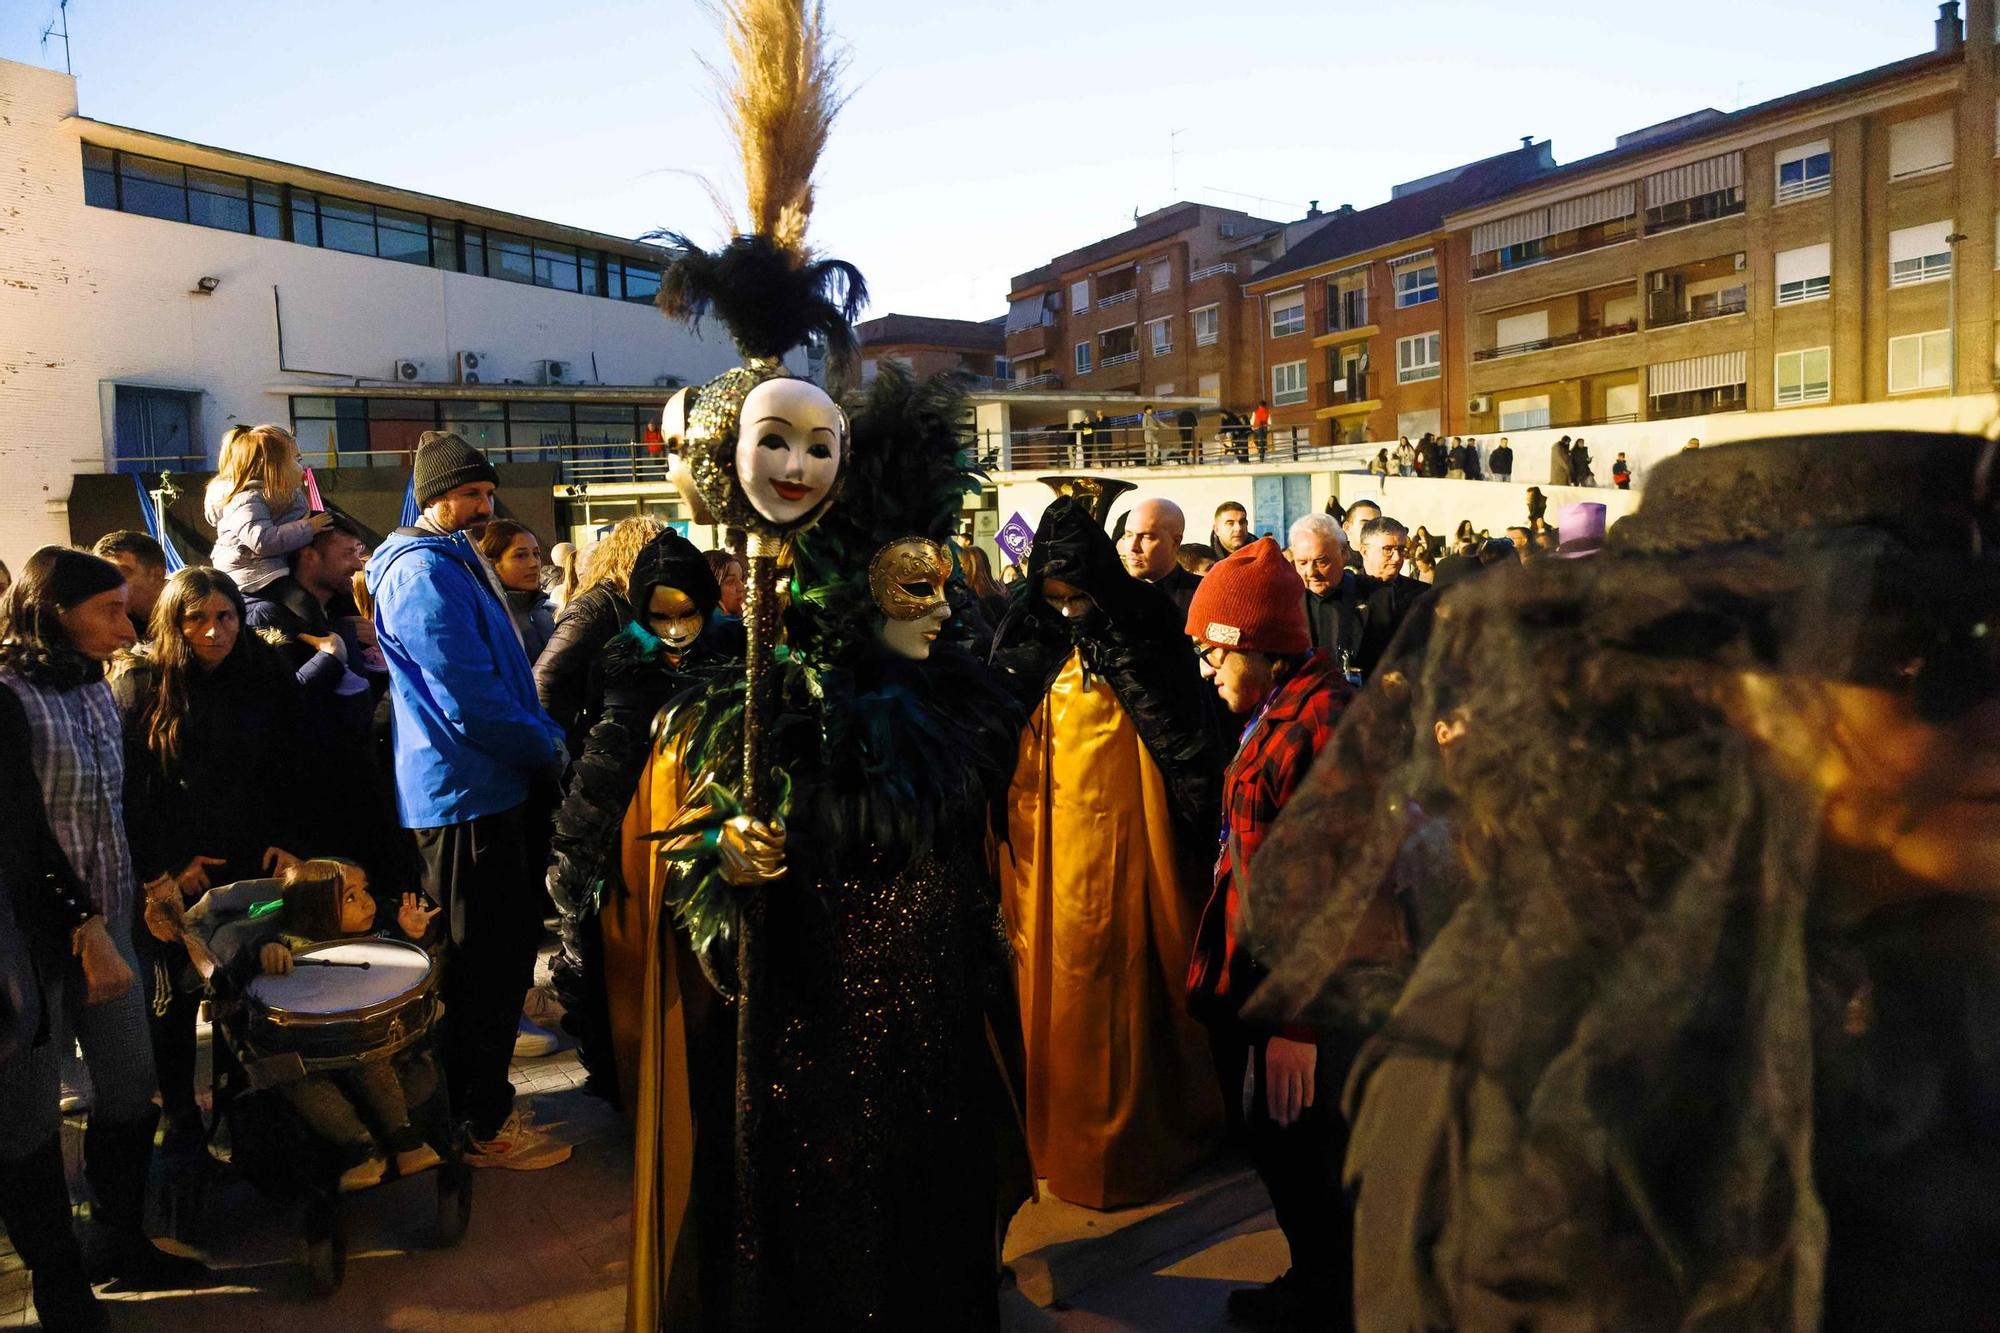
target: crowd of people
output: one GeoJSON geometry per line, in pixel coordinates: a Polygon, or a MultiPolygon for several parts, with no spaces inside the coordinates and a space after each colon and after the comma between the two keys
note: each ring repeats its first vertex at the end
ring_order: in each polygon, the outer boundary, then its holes
{"type": "MultiPolygon", "coordinates": [[[[296,1081],[284,1093],[353,1190],[437,1164],[418,1109],[443,1097],[473,1165],[537,1170],[568,1157],[508,1082],[552,915],[556,1007],[600,1092],[635,1120],[634,1327],[779,1327],[801,1320],[994,1328],[1005,1222],[1033,1184],[1089,1209],[1156,1201],[1226,1143],[1247,1150],[1291,1252],[1285,1275],[1230,1295],[1231,1317],[1253,1328],[1586,1327],[1983,1328],[2000,1304],[2000,1145],[1986,1024],[2000,990],[1991,768],[1998,746],[1989,444],[1849,439],[1744,447],[1662,465],[1643,511],[1607,533],[1604,505],[1537,503],[1507,533],[1413,531],[1366,499],[1255,536],[1245,505],[1219,505],[1200,545],[1173,501],[1140,497],[1114,535],[1088,497],[1061,496],[1043,512],[1026,562],[1001,571],[956,532],[956,463],[938,463],[938,524],[880,471],[795,548],[773,765],[788,782],[783,827],[735,813],[719,793],[741,779],[744,562],[639,516],[548,562],[534,531],[496,513],[496,469],[456,434],[427,433],[414,455],[419,519],[373,548],[351,518],[306,507],[291,436],[269,425],[230,432],[205,508],[219,535],[209,562],[168,576],[159,544],[133,531],[30,555],[0,604],[0,1218],[29,1268],[45,1327],[104,1328],[92,1282],[199,1286],[209,1273],[146,1234],[147,1181],[202,1168],[209,1130],[194,1085],[197,1008],[217,987],[291,969],[301,947],[382,930],[440,960],[445,1006],[435,1090],[397,1066],[296,1081]],[[747,1010],[729,894],[754,884],[770,894],[758,1008],[747,1010]],[[86,1102],[90,1229],[74,1234],[58,1129],[65,1100],[86,1102]]],[[[890,470],[903,404],[892,376],[854,421],[890,470]]],[[[1426,439],[1413,465],[1500,476],[1505,450],[1426,439]]],[[[1568,485],[1591,475],[1582,440],[1567,446],[1568,485]]]]}

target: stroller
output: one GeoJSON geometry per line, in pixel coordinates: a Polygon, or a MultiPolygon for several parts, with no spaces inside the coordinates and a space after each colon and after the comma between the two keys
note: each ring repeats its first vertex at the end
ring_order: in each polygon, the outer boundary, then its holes
{"type": "MultiPolygon", "coordinates": [[[[256,976],[235,992],[210,971],[208,995],[215,1024],[212,1083],[215,1113],[210,1129],[226,1128],[231,1166],[266,1197],[301,1201],[303,1258],[314,1284],[324,1293],[338,1289],[345,1275],[346,1231],[339,1180],[342,1168],[335,1147],[313,1134],[282,1089],[308,1074],[338,1074],[369,1061],[392,1061],[409,1105],[410,1122],[438,1154],[435,1215],[436,1243],[445,1248],[459,1243],[469,1222],[472,1198],[471,1169],[463,1158],[464,1134],[452,1113],[431,1038],[442,1012],[435,961],[419,946],[371,937],[318,943],[297,950],[291,973],[256,976]]],[[[169,1230],[180,1239],[199,1225],[202,1193],[198,1177],[167,1192],[169,1230]]],[[[397,1181],[393,1170],[381,1184],[397,1181]]]]}

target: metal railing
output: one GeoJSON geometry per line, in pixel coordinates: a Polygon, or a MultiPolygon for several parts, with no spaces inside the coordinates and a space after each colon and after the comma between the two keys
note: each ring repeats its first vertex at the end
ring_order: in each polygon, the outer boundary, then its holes
{"type": "Polygon", "coordinates": [[[1128,352],[1103,357],[1097,362],[1099,369],[1111,369],[1138,362],[1141,353],[1135,350],[1128,352]]]}
{"type": "Polygon", "coordinates": [[[1116,305],[1136,300],[1138,294],[1137,287],[1132,287],[1116,293],[1099,297],[1095,303],[1098,310],[1103,310],[1116,305]]]}
{"type": "Polygon", "coordinates": [[[1705,310],[1697,311],[1691,308],[1648,316],[1648,327],[1653,328],[1676,326],[1687,323],[1745,313],[1748,300],[1733,300],[1705,310]]]}
{"type": "MultiPolygon", "coordinates": [[[[1222,427],[1208,421],[1185,437],[1181,428],[1169,422],[1157,429],[1157,450],[1159,466],[1210,466],[1255,463],[1299,463],[1338,464],[1352,460],[1353,445],[1312,443],[1310,426],[1271,427],[1261,451],[1250,426],[1243,424],[1222,427]]],[[[982,456],[998,457],[1000,469],[1018,471],[1055,469],[1142,468],[1149,465],[1143,427],[1126,417],[1118,424],[1103,424],[1086,434],[1073,427],[1013,432],[1003,453],[999,451],[997,432],[992,439],[983,434],[978,444],[982,456]]]]}
{"type": "Polygon", "coordinates": [[[1356,293],[1363,298],[1359,300],[1332,300],[1322,313],[1321,334],[1338,334],[1369,326],[1369,307],[1364,293],[1356,293]]]}
{"type": "MultiPolygon", "coordinates": [[[[559,484],[618,482],[667,482],[667,451],[662,443],[621,442],[545,442],[529,445],[488,444],[481,446],[486,459],[495,464],[555,463],[559,484]]],[[[373,450],[303,448],[299,457],[305,466],[324,469],[377,468],[407,470],[412,464],[412,452],[405,448],[373,450]]]]}
{"type": "Polygon", "coordinates": [[[1357,371],[1347,376],[1322,382],[1318,387],[1318,406],[1325,407],[1346,406],[1370,400],[1369,390],[1372,371],[1357,371]]]}
{"type": "Polygon", "coordinates": [[[1223,262],[1200,269],[1189,274],[1188,282],[1192,284],[1208,277],[1225,274],[1232,275],[1237,272],[1237,265],[1233,262],[1223,262]]]}
{"type": "Polygon", "coordinates": [[[1475,361],[1494,360],[1604,338],[1626,335],[1638,331],[1637,319],[1614,325],[1590,326],[1566,334],[1488,349],[1475,349],[1472,355],[1475,361]]]}
{"type": "Polygon", "coordinates": [[[1025,390],[1052,387],[1060,387],[1062,382],[1060,375],[1052,371],[1016,380],[1002,387],[1008,390],[1025,390]]]}
{"type": "Polygon", "coordinates": [[[1502,252],[1498,250],[1474,253],[1471,263],[1471,277],[1478,279],[1638,239],[1639,231],[1630,218],[1618,220],[1620,224],[1588,237],[1573,235],[1567,242],[1559,242],[1552,238],[1543,238],[1534,253],[1513,257],[1510,262],[1502,263],[1502,252]]]}

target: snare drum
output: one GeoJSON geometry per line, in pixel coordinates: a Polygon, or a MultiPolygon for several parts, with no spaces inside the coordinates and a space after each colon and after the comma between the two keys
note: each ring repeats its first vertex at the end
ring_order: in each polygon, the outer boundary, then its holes
{"type": "Polygon", "coordinates": [[[312,944],[297,951],[291,973],[258,975],[246,986],[240,1042],[250,1057],[294,1056],[308,1069],[350,1066],[361,1058],[382,1058],[404,1049],[427,1033],[439,1010],[433,961],[422,948],[401,941],[369,938],[312,944]]]}

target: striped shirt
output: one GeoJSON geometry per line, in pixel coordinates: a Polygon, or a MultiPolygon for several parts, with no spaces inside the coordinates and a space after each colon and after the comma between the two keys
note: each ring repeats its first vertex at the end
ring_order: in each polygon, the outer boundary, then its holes
{"type": "Polygon", "coordinates": [[[108,683],[99,681],[65,691],[40,687],[14,672],[0,670],[0,679],[19,699],[27,721],[32,762],[54,838],[88,890],[92,905],[114,932],[129,920],[135,889],[122,807],[123,759],[121,722],[108,683]]]}

